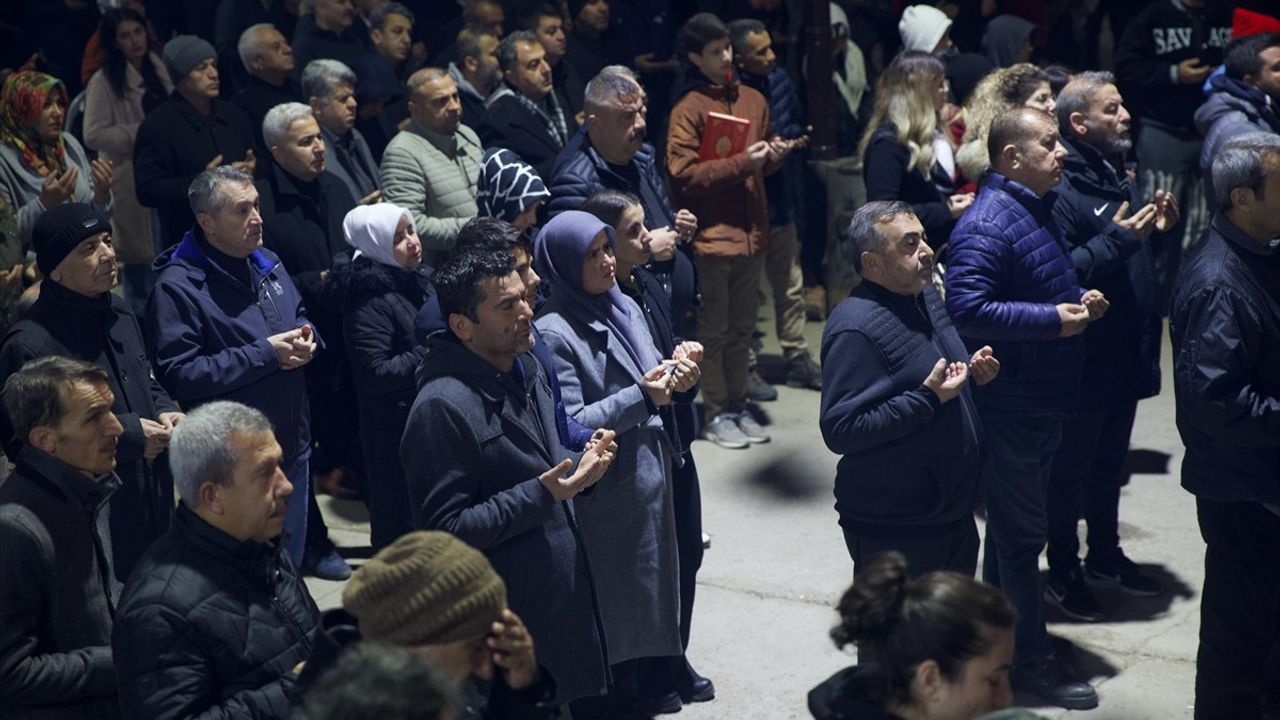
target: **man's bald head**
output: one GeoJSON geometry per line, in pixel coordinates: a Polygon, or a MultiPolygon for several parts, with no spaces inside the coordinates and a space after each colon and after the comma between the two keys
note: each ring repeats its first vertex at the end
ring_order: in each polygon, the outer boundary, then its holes
{"type": "Polygon", "coordinates": [[[988,151],[992,169],[1010,179],[1025,185],[1042,197],[1056,185],[1061,177],[1062,158],[1067,154],[1059,141],[1059,133],[1056,121],[1052,116],[1038,109],[1020,107],[1003,112],[992,121],[988,137],[988,151]]]}

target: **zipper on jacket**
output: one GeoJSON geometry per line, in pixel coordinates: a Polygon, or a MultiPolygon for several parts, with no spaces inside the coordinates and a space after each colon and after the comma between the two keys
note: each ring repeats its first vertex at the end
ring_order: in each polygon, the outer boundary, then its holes
{"type": "MultiPolygon", "coordinates": [[[[274,586],[275,578],[273,578],[273,586],[271,596],[271,600],[273,607],[287,618],[290,625],[294,630],[304,646],[309,656],[312,644],[306,633],[302,629],[296,618],[281,602],[274,586]]],[[[276,570],[277,579],[281,571],[276,570]]]]}

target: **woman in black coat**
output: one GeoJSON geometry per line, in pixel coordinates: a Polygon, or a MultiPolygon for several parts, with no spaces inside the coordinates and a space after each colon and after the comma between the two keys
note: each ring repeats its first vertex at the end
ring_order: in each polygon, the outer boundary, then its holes
{"type": "Polygon", "coordinates": [[[413,528],[412,511],[399,452],[400,439],[416,394],[415,374],[424,352],[414,339],[414,323],[418,309],[426,299],[428,284],[422,265],[422,249],[409,211],[387,203],[351,209],[342,224],[346,241],[355,251],[352,261],[334,268],[329,279],[334,302],[343,316],[343,335],[357,393],[361,442],[367,468],[372,547],[377,551],[413,528]]]}

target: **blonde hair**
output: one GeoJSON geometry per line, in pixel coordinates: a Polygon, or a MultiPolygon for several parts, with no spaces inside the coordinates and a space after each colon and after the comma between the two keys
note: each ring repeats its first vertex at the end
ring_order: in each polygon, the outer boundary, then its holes
{"type": "Polygon", "coordinates": [[[1019,63],[990,72],[975,86],[964,109],[966,130],[961,144],[956,153],[956,161],[966,178],[976,182],[989,166],[987,142],[991,121],[1004,111],[1023,106],[1042,83],[1049,83],[1049,78],[1044,71],[1030,63],[1019,63]]]}
{"type": "Polygon", "coordinates": [[[858,147],[859,156],[863,156],[874,134],[887,122],[893,125],[897,140],[909,149],[908,167],[927,177],[931,174],[935,158],[932,144],[941,124],[932,100],[938,84],[944,81],[944,66],[935,56],[921,51],[908,50],[900,53],[893,59],[877,81],[873,114],[858,147]]]}

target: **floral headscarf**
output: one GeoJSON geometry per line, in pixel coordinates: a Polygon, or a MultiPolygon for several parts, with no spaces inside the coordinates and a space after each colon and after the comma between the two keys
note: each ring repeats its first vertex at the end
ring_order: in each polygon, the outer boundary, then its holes
{"type": "Polygon", "coordinates": [[[0,141],[18,148],[25,164],[34,169],[42,166],[50,173],[61,173],[65,168],[65,148],[61,136],[50,147],[40,141],[38,124],[40,116],[51,94],[56,94],[65,109],[68,101],[66,86],[60,80],[44,73],[33,71],[20,71],[10,75],[0,89],[0,141]]]}

